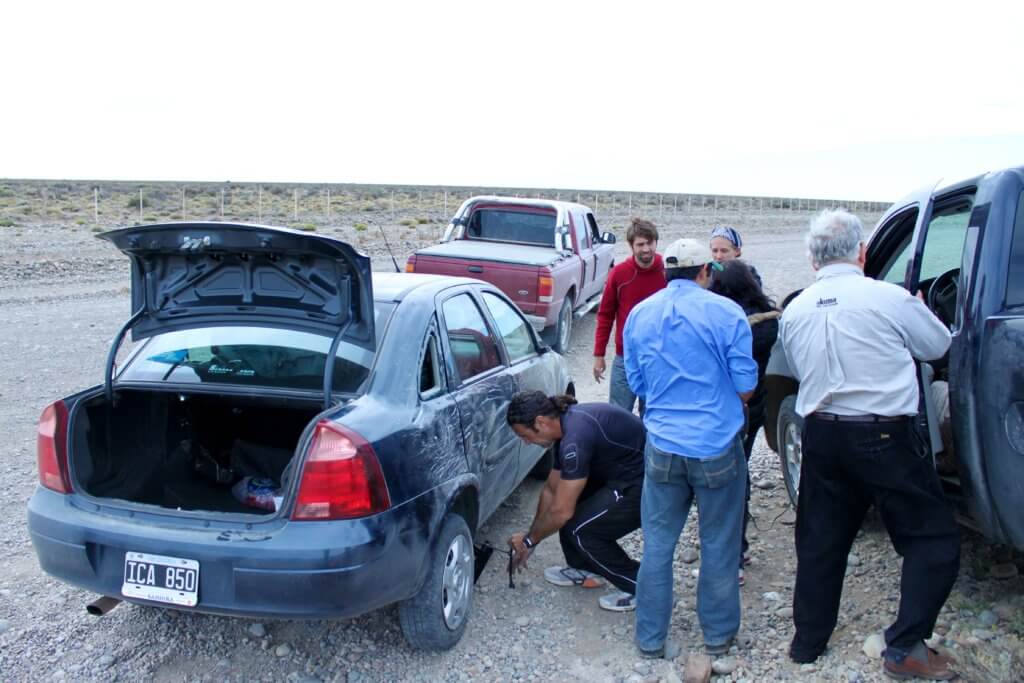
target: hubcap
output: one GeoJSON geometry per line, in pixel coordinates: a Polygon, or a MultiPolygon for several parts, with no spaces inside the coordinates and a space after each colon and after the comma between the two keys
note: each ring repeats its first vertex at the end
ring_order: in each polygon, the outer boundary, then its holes
{"type": "Polygon", "coordinates": [[[560,347],[563,351],[567,351],[571,334],[572,313],[569,305],[563,306],[560,325],[560,330],[559,343],[560,347]]]}
{"type": "Polygon", "coordinates": [[[792,482],[794,494],[798,493],[799,487],[801,460],[802,462],[802,446],[801,433],[798,425],[793,422],[789,422],[786,426],[784,438],[784,445],[786,465],[791,483],[792,482]]]}
{"type": "Polygon", "coordinates": [[[452,540],[446,554],[443,573],[442,596],[442,605],[444,620],[447,627],[453,630],[457,629],[465,618],[469,602],[472,583],[473,560],[469,542],[461,533],[452,540]]]}

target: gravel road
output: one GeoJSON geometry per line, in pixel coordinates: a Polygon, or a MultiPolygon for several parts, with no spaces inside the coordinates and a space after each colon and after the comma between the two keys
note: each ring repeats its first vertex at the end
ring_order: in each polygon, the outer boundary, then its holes
{"type": "MultiPolygon", "coordinates": [[[[555,540],[542,542],[530,567],[511,591],[498,555],[480,579],[469,629],[461,643],[447,654],[411,652],[399,632],[393,607],[349,621],[251,621],[122,604],[102,619],[87,615],[84,606],[96,596],[53,580],[39,571],[25,526],[25,505],[36,485],[35,424],[42,407],[54,399],[98,383],[110,340],[128,313],[128,262],[85,228],[59,223],[0,230],[0,439],[7,445],[0,454],[0,494],[9,507],[0,523],[0,681],[464,681],[679,681],[683,662],[640,661],[632,647],[633,617],[599,610],[596,591],[550,587],[540,576],[542,568],[562,560],[555,540]]],[[[754,478],[752,544],[754,560],[747,572],[740,645],[715,663],[717,681],[882,681],[879,662],[865,654],[865,642],[889,623],[897,606],[899,562],[877,520],[870,520],[853,548],[839,625],[827,655],[814,665],[794,666],[784,655],[792,633],[791,602],[795,564],[792,519],[777,459],[761,440],[750,466],[754,478]]],[[[963,530],[963,570],[937,628],[942,643],[958,656],[964,681],[1024,681],[1024,580],[1015,574],[1021,557],[963,530]]],[[[792,213],[734,218],[748,240],[744,253],[759,269],[776,299],[811,280],[801,241],[806,215],[792,213]]],[[[700,565],[695,519],[691,519],[677,553],[676,585],[678,600],[671,633],[687,651],[702,643],[695,613],[694,574],[700,565]]],[[[482,538],[498,543],[530,522],[540,484],[528,481],[519,487],[482,529],[482,538]]],[[[590,373],[594,316],[578,320],[569,357],[581,400],[605,400],[607,387],[595,383],[590,373]]],[[[702,217],[663,228],[662,247],[677,236],[706,236],[712,220],[702,217]]],[[[419,243],[400,237],[391,241],[400,262],[419,243]]],[[[389,265],[376,245],[367,245],[378,269],[389,265]]],[[[639,556],[643,544],[637,532],[625,542],[639,556]]]]}

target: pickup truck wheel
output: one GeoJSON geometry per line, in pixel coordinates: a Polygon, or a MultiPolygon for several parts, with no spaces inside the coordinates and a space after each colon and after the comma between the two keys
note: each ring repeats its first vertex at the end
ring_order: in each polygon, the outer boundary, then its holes
{"type": "Polygon", "coordinates": [[[783,400],[779,408],[776,437],[778,441],[778,451],[784,480],[791,502],[796,506],[799,492],[800,472],[802,460],[802,442],[803,418],[797,413],[795,408],[796,396],[790,395],[783,400]]]}
{"type": "Polygon", "coordinates": [[[554,330],[554,337],[552,345],[555,351],[564,355],[568,353],[571,336],[573,320],[572,305],[569,296],[567,296],[560,311],[554,330]]]}
{"type": "Polygon", "coordinates": [[[399,621],[405,638],[413,648],[437,651],[448,650],[460,640],[465,630],[472,604],[474,576],[474,554],[472,538],[465,520],[457,514],[450,514],[446,519],[432,549],[427,577],[419,593],[398,605],[399,621]]]}

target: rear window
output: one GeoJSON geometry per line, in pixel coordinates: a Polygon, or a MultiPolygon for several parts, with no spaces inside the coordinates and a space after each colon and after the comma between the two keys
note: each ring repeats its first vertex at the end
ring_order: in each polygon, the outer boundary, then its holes
{"type": "Polygon", "coordinates": [[[494,209],[482,209],[474,212],[469,223],[467,233],[470,238],[477,239],[529,243],[553,248],[556,222],[556,215],[552,213],[540,213],[494,209]]]}
{"type": "Polygon", "coordinates": [[[1011,307],[1024,305],[1024,191],[1019,198],[1016,214],[1010,257],[1006,295],[1006,306],[1011,307]]]}
{"type": "MultiPolygon", "coordinates": [[[[167,333],[150,338],[132,356],[117,379],[126,381],[165,382],[179,384],[212,384],[322,391],[326,356],[333,340],[328,336],[286,329],[248,326],[224,326],[200,328],[167,333]]],[[[336,353],[332,390],[345,393],[356,393],[367,379],[375,353],[342,341],[336,353]]],[[[377,302],[374,311],[378,347],[394,304],[377,302]]]]}

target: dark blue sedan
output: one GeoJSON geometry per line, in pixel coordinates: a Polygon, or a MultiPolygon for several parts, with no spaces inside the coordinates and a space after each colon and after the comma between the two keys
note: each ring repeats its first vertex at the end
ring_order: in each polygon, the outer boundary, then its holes
{"type": "Polygon", "coordinates": [[[106,596],[141,604],[231,615],[298,618],[347,617],[397,602],[402,629],[413,647],[447,649],[461,638],[472,604],[475,532],[528,473],[546,475],[550,456],[519,441],[504,421],[505,408],[515,391],[573,392],[565,361],[542,344],[520,312],[494,287],[469,278],[371,273],[369,259],[339,240],[279,228],[221,223],[143,225],[102,234],[131,259],[133,313],[114,342],[103,383],[48,405],[38,426],[39,487],[29,502],[28,526],[42,569],[60,579],[106,596]],[[137,345],[116,365],[118,347],[129,333],[137,345]]]}

